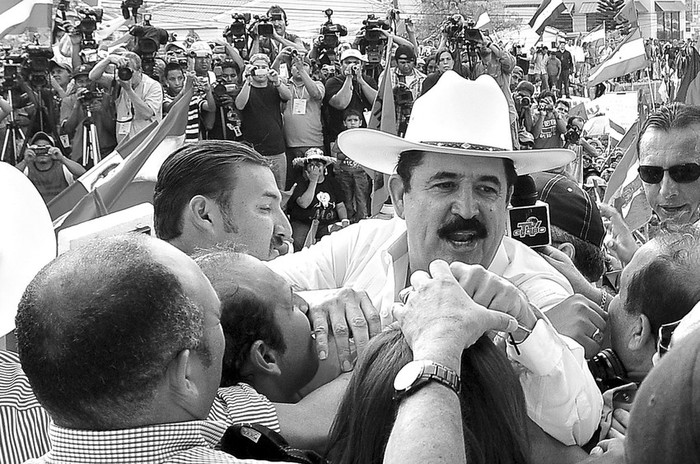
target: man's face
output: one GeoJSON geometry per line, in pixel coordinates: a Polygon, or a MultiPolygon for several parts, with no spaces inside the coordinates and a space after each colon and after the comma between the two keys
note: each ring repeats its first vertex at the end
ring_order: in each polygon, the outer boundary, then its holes
{"type": "Polygon", "coordinates": [[[358,58],[354,57],[348,57],[341,62],[341,70],[343,74],[345,73],[347,69],[354,65],[354,66],[361,67],[361,62],[358,58]]]}
{"type": "Polygon", "coordinates": [[[414,64],[413,60],[411,60],[404,58],[399,58],[397,61],[397,67],[400,73],[404,75],[410,75],[413,71],[414,64]]]}
{"type": "Polygon", "coordinates": [[[208,350],[211,358],[208,363],[198,351],[190,351],[191,380],[197,384],[199,394],[197,411],[194,411],[192,419],[197,420],[206,418],[209,412],[221,380],[222,364],[225,342],[222,328],[220,322],[220,309],[221,305],[216,293],[208,280],[193,260],[179,250],[163,241],[154,241],[151,245],[151,252],[156,260],[167,267],[178,279],[185,294],[204,314],[202,343],[208,350]]]}
{"type": "Polygon", "coordinates": [[[221,77],[226,83],[231,84],[236,83],[238,79],[238,74],[235,68],[229,67],[225,68],[222,68],[222,72],[221,77]]]}
{"type": "MultiPolygon", "coordinates": [[[[684,129],[674,129],[668,132],[654,128],[649,128],[643,135],[640,142],[640,166],[656,166],[667,169],[673,166],[689,163],[700,164],[700,123],[684,129]]],[[[661,220],[669,220],[681,224],[696,222],[700,217],[700,179],[687,183],[681,183],[674,181],[666,170],[660,183],[655,184],[643,182],[644,191],[649,204],[661,220]]]]}
{"type": "Polygon", "coordinates": [[[59,66],[54,66],[51,71],[51,75],[58,83],[62,87],[67,86],[71,78],[69,72],[65,69],[59,66]]]}
{"type": "Polygon", "coordinates": [[[171,94],[178,94],[182,89],[184,85],[185,80],[184,73],[180,70],[172,70],[167,73],[166,80],[166,84],[171,94]]]}
{"type": "Polygon", "coordinates": [[[557,112],[561,117],[566,119],[568,117],[569,109],[566,105],[560,102],[556,105],[555,109],[557,112]]]}
{"type": "Polygon", "coordinates": [[[344,121],[344,125],[346,129],[359,128],[361,127],[361,120],[359,116],[355,115],[351,115],[346,117],[344,121]]]}
{"type": "Polygon", "coordinates": [[[632,358],[633,354],[628,346],[634,331],[634,324],[637,317],[626,309],[628,304],[629,286],[632,276],[650,264],[658,253],[656,243],[652,240],[640,248],[634,255],[631,261],[623,270],[620,277],[620,293],[610,302],[608,314],[608,324],[611,343],[612,348],[625,366],[629,367],[635,364],[632,358]]]}
{"type": "Polygon", "coordinates": [[[297,392],[313,378],[318,368],[319,364],[309,320],[306,314],[300,310],[305,301],[294,292],[286,280],[271,270],[261,262],[251,257],[242,257],[241,263],[245,272],[245,276],[241,278],[240,285],[254,291],[263,300],[266,307],[274,308],[275,316],[275,323],[281,332],[286,346],[284,353],[279,353],[278,364],[282,372],[282,380],[289,394],[297,392]]]}
{"type": "Polygon", "coordinates": [[[194,70],[196,74],[202,76],[207,74],[211,70],[212,60],[212,56],[208,54],[203,56],[197,56],[194,60],[194,70]]]}
{"type": "MultiPolygon", "coordinates": [[[[37,170],[43,172],[50,170],[53,165],[54,161],[48,153],[44,154],[37,154],[35,159],[34,164],[37,170]]],[[[40,147],[51,147],[53,146],[48,140],[40,139],[33,144],[40,147]]]]}
{"type": "MultiPolygon", "coordinates": [[[[230,227],[223,225],[217,228],[215,240],[217,244],[231,242],[245,247],[245,252],[261,260],[272,260],[280,254],[282,236],[291,238],[291,226],[281,207],[281,195],[276,185],[274,177],[270,168],[249,163],[244,163],[235,168],[235,187],[229,194],[229,210],[221,213],[230,219],[230,227]]],[[[222,224],[221,220],[216,224],[222,224]]]]}
{"type": "Polygon", "coordinates": [[[78,88],[87,88],[91,81],[90,80],[88,76],[89,75],[79,75],[74,78],[74,80],[77,87],[78,88]]]}
{"type": "Polygon", "coordinates": [[[562,51],[562,52],[566,50],[566,45],[563,41],[559,46],[559,50],[562,51]]]}
{"type": "Polygon", "coordinates": [[[281,17],[281,19],[277,19],[270,21],[273,26],[277,34],[283,37],[286,31],[286,26],[285,22],[284,15],[280,13],[281,17]]]}
{"type": "Polygon", "coordinates": [[[395,191],[392,183],[392,194],[399,216],[405,219],[407,224],[410,265],[412,270],[427,270],[429,263],[436,259],[442,259],[448,262],[459,261],[470,264],[480,264],[486,267],[490,265],[504,234],[507,216],[507,205],[510,195],[505,173],[504,160],[497,158],[476,157],[430,153],[425,153],[421,164],[413,169],[409,193],[402,189],[395,191]]]}

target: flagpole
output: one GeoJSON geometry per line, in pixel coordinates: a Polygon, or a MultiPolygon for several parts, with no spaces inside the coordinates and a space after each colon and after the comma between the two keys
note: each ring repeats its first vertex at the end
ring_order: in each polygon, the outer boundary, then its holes
{"type": "Polygon", "coordinates": [[[649,86],[651,99],[653,111],[656,109],[654,93],[654,90],[651,83],[651,79],[648,67],[644,68],[646,69],[647,78],[649,86]]]}

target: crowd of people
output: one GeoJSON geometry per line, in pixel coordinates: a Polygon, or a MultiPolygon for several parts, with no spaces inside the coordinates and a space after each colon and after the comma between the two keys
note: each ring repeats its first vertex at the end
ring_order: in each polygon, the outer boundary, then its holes
{"type": "Polygon", "coordinates": [[[309,47],[289,30],[285,10],[273,5],[268,12],[274,31],[253,37],[250,49],[237,47],[234,40],[169,42],[155,63],[119,44],[91,64],[83,63],[77,36],[71,62],[51,61],[50,89],[22,81],[0,108],[26,131],[27,143],[10,163],[0,163],[0,185],[17,185],[3,201],[21,202],[34,194],[47,203],[100,159],[91,150],[105,154],[162,118],[183,95],[190,96],[184,144],[166,158],[159,169],[152,197],[154,236],[134,233],[94,239],[61,254],[40,270],[23,292],[15,320],[16,352],[0,350],[0,462],[94,462],[511,463],[682,463],[700,460],[697,446],[700,296],[700,155],[700,107],[675,103],[655,108],[641,125],[636,143],[641,188],[658,224],[649,238],[629,230],[619,210],[601,202],[607,178],[623,154],[611,141],[585,136],[582,117],[569,115],[580,71],[565,43],[535,48],[525,69],[522,54],[484,36],[472,56],[452,49],[448,31],[429,57],[409,26],[407,39],[379,29],[392,48],[384,71],[351,44],[325,50],[320,40],[309,47]],[[396,133],[366,127],[382,81],[390,82],[396,101],[396,133]],[[370,218],[370,194],[375,180],[384,180],[394,214],[370,218]],[[536,200],[548,204],[547,225],[536,219],[536,200]],[[527,246],[526,237],[545,233],[547,245],[527,246]],[[513,211],[529,207],[527,221],[513,224],[513,211]]]}

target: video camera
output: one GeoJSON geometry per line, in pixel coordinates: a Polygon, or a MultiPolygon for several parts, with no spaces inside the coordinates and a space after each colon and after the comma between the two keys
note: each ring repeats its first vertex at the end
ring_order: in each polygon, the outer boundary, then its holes
{"type": "Polygon", "coordinates": [[[465,44],[475,46],[484,43],[484,37],[480,30],[475,28],[475,24],[472,20],[465,23],[463,16],[458,14],[455,14],[447,19],[446,23],[443,27],[443,31],[447,36],[448,41],[454,44],[465,44]]]}
{"type": "Polygon", "coordinates": [[[161,45],[166,45],[168,38],[168,32],[163,29],[155,27],[150,24],[151,14],[144,14],[144,26],[136,25],[128,32],[138,40],[134,51],[141,57],[142,63],[142,69],[145,74],[157,80],[158,78],[155,69],[155,55],[161,45]]]}
{"type": "Polygon", "coordinates": [[[44,47],[37,45],[26,45],[21,68],[21,77],[34,88],[49,86],[48,69],[49,71],[49,61],[54,55],[52,48],[48,47],[44,47]]]}
{"type": "Polygon", "coordinates": [[[234,13],[232,16],[233,20],[232,24],[226,27],[223,33],[224,38],[229,39],[239,51],[247,48],[247,26],[251,20],[251,13],[234,13]]]}
{"type": "Polygon", "coordinates": [[[103,14],[102,8],[78,8],[77,12],[81,20],[75,27],[75,30],[81,34],[81,49],[97,49],[98,45],[94,38],[94,33],[97,28],[97,23],[102,22],[103,14]]]}
{"type": "MultiPolygon", "coordinates": [[[[319,40],[320,38],[319,55],[321,57],[327,57],[335,54],[335,50],[338,46],[340,42],[339,37],[346,36],[348,32],[346,27],[343,25],[332,23],[332,16],[334,12],[331,8],[329,8],[323,11],[327,18],[327,21],[321,26],[319,40]]],[[[333,59],[327,58],[326,60],[328,65],[333,62],[333,59]]]]}
{"type": "Polygon", "coordinates": [[[270,22],[273,18],[263,15],[264,16],[254,15],[255,22],[251,26],[251,28],[256,28],[258,36],[272,37],[274,33],[274,26],[270,22]]]}
{"type": "Polygon", "coordinates": [[[570,126],[564,136],[565,142],[569,144],[576,144],[580,141],[581,135],[579,128],[575,126],[570,126]]]}
{"type": "Polygon", "coordinates": [[[123,0],[120,7],[123,15],[124,19],[129,19],[132,15],[136,18],[138,13],[138,9],[142,6],[144,0],[123,0]]]}
{"type": "Polygon", "coordinates": [[[9,90],[17,87],[17,80],[20,68],[23,62],[23,56],[18,53],[12,53],[12,47],[8,45],[3,47],[3,55],[2,64],[4,72],[4,79],[2,85],[3,90],[9,90]]]}
{"type": "Polygon", "coordinates": [[[362,53],[367,55],[367,59],[369,63],[381,63],[381,51],[387,40],[386,36],[379,31],[384,30],[391,30],[391,25],[389,21],[377,18],[374,14],[369,14],[367,19],[363,21],[362,34],[359,38],[359,48],[362,53]]]}
{"type": "Polygon", "coordinates": [[[86,106],[89,105],[95,101],[100,101],[105,93],[99,89],[95,90],[90,89],[86,89],[79,94],[78,98],[82,104],[86,106]]]}

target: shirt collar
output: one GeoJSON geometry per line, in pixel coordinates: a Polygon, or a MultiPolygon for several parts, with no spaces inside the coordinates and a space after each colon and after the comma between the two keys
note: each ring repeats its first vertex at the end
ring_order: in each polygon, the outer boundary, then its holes
{"type": "Polygon", "coordinates": [[[218,421],[189,421],[185,422],[164,424],[122,430],[98,431],[70,429],[51,424],[49,431],[52,447],[47,457],[49,462],[94,463],[120,462],[161,463],[173,455],[196,447],[213,448],[220,440],[229,425],[224,422],[218,421]]]}

